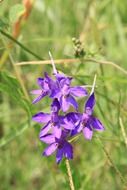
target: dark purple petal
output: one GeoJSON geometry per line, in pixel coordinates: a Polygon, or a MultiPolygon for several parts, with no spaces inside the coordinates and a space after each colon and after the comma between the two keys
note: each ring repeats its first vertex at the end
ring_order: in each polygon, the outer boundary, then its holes
{"type": "Polygon", "coordinates": [[[92,111],[95,104],[95,97],[93,92],[88,99],[85,105],[85,112],[89,107],[92,111]]]}
{"type": "Polygon", "coordinates": [[[41,95],[42,94],[42,90],[38,89],[37,90],[33,90],[29,93],[36,95],[41,95]]]}
{"type": "Polygon", "coordinates": [[[52,124],[51,126],[51,122],[48,122],[41,130],[39,136],[40,138],[48,133],[51,128],[52,124]]]}
{"type": "Polygon", "coordinates": [[[70,96],[67,97],[67,101],[77,110],[78,110],[78,104],[74,98],[70,95],[70,96]]]}
{"type": "Polygon", "coordinates": [[[58,143],[54,143],[50,144],[45,150],[44,149],[43,156],[49,156],[53,153],[54,153],[58,146],[58,143]]]}
{"type": "Polygon", "coordinates": [[[53,128],[53,135],[57,138],[59,139],[61,137],[62,131],[61,127],[56,125],[54,125],[53,128]]]}
{"type": "Polygon", "coordinates": [[[92,139],[93,132],[91,128],[88,126],[86,126],[83,130],[83,132],[85,139],[90,140],[92,139]]]}
{"type": "Polygon", "coordinates": [[[51,111],[54,112],[58,112],[60,109],[60,105],[59,101],[55,98],[52,103],[51,106],[51,111]]]}
{"type": "Polygon", "coordinates": [[[67,77],[63,74],[56,73],[58,74],[55,74],[56,79],[60,82],[61,80],[66,78],[67,77]]]}
{"type": "Polygon", "coordinates": [[[40,139],[42,141],[47,144],[55,143],[55,139],[54,135],[50,134],[46,134],[48,135],[41,136],[40,139]]]}
{"type": "Polygon", "coordinates": [[[51,92],[49,97],[52,98],[57,98],[58,99],[62,96],[61,91],[59,88],[55,88],[51,89],[51,92]]]}
{"type": "Polygon", "coordinates": [[[73,95],[78,97],[87,96],[87,92],[86,89],[83,88],[79,86],[75,86],[77,87],[71,87],[70,89],[70,93],[73,95]]]}
{"type": "Polygon", "coordinates": [[[66,129],[73,130],[75,127],[80,121],[80,115],[82,114],[72,112],[70,113],[68,113],[63,119],[61,123],[61,126],[65,128],[66,129]]]}
{"type": "Polygon", "coordinates": [[[70,105],[68,101],[67,100],[66,96],[64,97],[65,96],[61,96],[60,101],[61,107],[63,111],[64,112],[65,112],[69,109],[70,105]]]}
{"type": "Polygon", "coordinates": [[[41,123],[46,123],[51,120],[51,115],[47,113],[40,112],[36,114],[31,118],[35,121],[41,123]]]}
{"type": "Polygon", "coordinates": [[[37,81],[38,85],[42,88],[43,88],[43,84],[44,80],[43,78],[38,78],[37,81]]]}
{"type": "Polygon", "coordinates": [[[66,142],[63,148],[63,150],[64,156],[68,159],[72,159],[73,157],[73,148],[71,144],[67,142],[66,142]]]}
{"type": "Polygon", "coordinates": [[[45,92],[45,91],[41,93],[41,95],[34,99],[32,103],[34,104],[38,102],[44,97],[49,94],[47,93],[49,92],[45,92]]]}
{"type": "Polygon", "coordinates": [[[58,123],[59,121],[59,117],[57,112],[52,112],[51,115],[51,122],[54,123],[58,123]]]}
{"type": "Polygon", "coordinates": [[[46,90],[50,90],[56,87],[56,83],[51,79],[53,78],[49,78],[51,77],[45,72],[44,74],[45,76],[44,80],[44,84],[43,88],[46,90]]]}
{"type": "Polygon", "coordinates": [[[77,121],[81,120],[82,116],[82,114],[81,114],[77,112],[78,113],[74,112],[69,112],[71,113],[66,114],[64,118],[65,118],[69,121],[71,121],[75,123],[77,123],[77,121]]]}
{"type": "Polygon", "coordinates": [[[105,129],[103,125],[100,121],[100,120],[94,117],[93,116],[91,123],[92,127],[96,130],[103,131],[105,129]]]}
{"type": "Polygon", "coordinates": [[[75,128],[75,129],[71,131],[71,136],[72,136],[76,135],[82,131],[83,127],[83,126],[80,122],[75,128]]]}
{"type": "Polygon", "coordinates": [[[56,161],[58,165],[61,161],[63,157],[63,149],[58,149],[56,155],[56,161]]]}

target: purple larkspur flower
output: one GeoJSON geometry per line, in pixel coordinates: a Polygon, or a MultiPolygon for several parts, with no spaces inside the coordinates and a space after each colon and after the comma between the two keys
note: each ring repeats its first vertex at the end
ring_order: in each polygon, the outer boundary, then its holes
{"type": "Polygon", "coordinates": [[[93,116],[93,112],[95,103],[95,97],[93,92],[88,99],[85,105],[84,112],[83,114],[79,114],[78,112],[78,119],[77,123],[79,124],[75,125],[75,129],[73,131],[72,129],[72,134],[71,134],[72,136],[77,134],[78,133],[83,132],[84,136],[87,140],[91,140],[91,139],[93,135],[93,130],[102,131],[104,130],[104,126],[103,125],[99,119],[93,116]]]}
{"type": "Polygon", "coordinates": [[[41,141],[47,144],[48,144],[48,148],[47,146],[43,153],[44,156],[49,156],[55,152],[56,150],[56,162],[59,163],[60,163],[63,157],[66,157],[68,159],[73,159],[73,148],[71,144],[66,140],[68,136],[68,131],[63,129],[62,134],[60,139],[55,137],[53,134],[48,134],[40,138],[41,141]]]}
{"type": "Polygon", "coordinates": [[[63,117],[64,116],[59,116],[58,113],[60,109],[60,105],[57,99],[54,99],[51,105],[51,113],[46,113],[40,112],[36,114],[32,117],[33,120],[40,123],[46,123],[46,125],[41,129],[40,134],[40,138],[47,134],[50,130],[51,130],[51,128],[53,133],[56,138],[60,138],[62,131],[61,125],[63,117]]]}
{"type": "Polygon", "coordinates": [[[41,89],[32,90],[31,93],[32,94],[38,95],[38,97],[34,99],[32,103],[33,103],[33,104],[38,102],[44,97],[48,95],[50,96],[52,93],[52,92],[56,85],[54,81],[50,78],[46,72],[44,74],[44,78],[39,78],[37,79],[37,83],[40,88],[41,89]]]}
{"type": "Polygon", "coordinates": [[[87,90],[80,86],[71,87],[71,85],[72,77],[65,76],[64,74],[60,74],[56,69],[51,53],[49,51],[49,55],[51,59],[51,61],[53,68],[53,74],[55,75],[56,79],[56,85],[53,91],[51,96],[49,97],[53,98],[57,98],[59,100],[61,107],[62,111],[65,112],[68,110],[71,105],[77,110],[78,110],[78,104],[75,99],[74,97],[80,97],[87,96],[87,90]]]}
{"type": "Polygon", "coordinates": [[[75,99],[74,97],[82,97],[87,95],[87,93],[86,89],[83,89],[85,88],[79,86],[71,87],[71,83],[72,77],[67,77],[63,75],[57,74],[56,73],[57,87],[53,94],[52,93],[52,98],[57,98],[59,101],[61,106],[61,110],[62,108],[63,112],[66,112],[68,110],[71,105],[77,110],[78,110],[78,104],[75,99]]]}

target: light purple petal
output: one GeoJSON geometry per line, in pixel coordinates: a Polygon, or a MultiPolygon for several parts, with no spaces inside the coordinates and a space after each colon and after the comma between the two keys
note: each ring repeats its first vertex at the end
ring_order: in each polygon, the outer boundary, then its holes
{"type": "Polygon", "coordinates": [[[47,95],[48,95],[48,92],[46,91],[44,92],[42,92],[41,95],[34,99],[32,103],[34,104],[41,100],[41,99],[47,95]]]}
{"type": "Polygon", "coordinates": [[[63,112],[66,112],[68,110],[70,106],[69,102],[68,102],[66,97],[62,96],[60,99],[61,109],[62,107],[63,112]]]}
{"type": "Polygon", "coordinates": [[[51,123],[49,121],[41,130],[39,136],[40,138],[48,133],[51,128],[51,123]]]}
{"type": "Polygon", "coordinates": [[[61,127],[56,125],[54,126],[53,127],[53,135],[57,138],[59,139],[61,137],[62,131],[61,127]]]}
{"type": "Polygon", "coordinates": [[[63,157],[63,149],[58,149],[56,155],[56,161],[58,165],[61,161],[63,157]]]}
{"type": "Polygon", "coordinates": [[[92,138],[93,132],[91,128],[89,127],[85,127],[83,130],[84,137],[88,140],[91,140],[92,138]]]}
{"type": "Polygon", "coordinates": [[[41,95],[42,94],[42,90],[38,89],[37,90],[33,90],[29,93],[36,95],[41,95]]]}
{"type": "Polygon", "coordinates": [[[44,156],[49,156],[53,153],[54,153],[58,146],[58,143],[54,143],[50,145],[44,150],[43,155],[44,156]]]}
{"type": "Polygon", "coordinates": [[[79,86],[75,86],[77,87],[71,87],[70,89],[70,93],[75,96],[80,97],[87,96],[87,92],[86,89],[83,88],[79,86]]]}
{"type": "Polygon", "coordinates": [[[63,148],[64,156],[68,159],[72,159],[73,157],[73,148],[71,144],[67,142],[66,142],[63,148]]]}
{"type": "Polygon", "coordinates": [[[64,77],[66,78],[61,79],[59,83],[61,88],[65,88],[70,87],[71,82],[72,78],[73,77],[64,77]]]}
{"type": "Polygon", "coordinates": [[[77,111],[78,109],[78,104],[75,99],[71,96],[69,96],[68,98],[67,96],[67,100],[77,111]]]}
{"type": "Polygon", "coordinates": [[[95,103],[95,98],[94,93],[92,94],[91,95],[88,99],[85,105],[85,111],[87,108],[91,108],[89,109],[93,110],[95,103]]]}
{"type": "Polygon", "coordinates": [[[31,118],[35,121],[41,123],[48,123],[46,122],[50,121],[51,117],[51,115],[47,113],[40,112],[36,114],[31,118]]]}
{"type": "Polygon", "coordinates": [[[50,134],[46,134],[48,135],[42,136],[41,135],[40,140],[47,144],[50,144],[55,142],[55,138],[54,135],[50,134]]]}
{"type": "Polygon", "coordinates": [[[64,129],[73,130],[75,127],[74,123],[65,121],[66,122],[61,124],[61,125],[64,129]]]}
{"type": "Polygon", "coordinates": [[[100,121],[101,120],[96,119],[98,118],[93,117],[92,119],[92,123],[91,124],[95,130],[103,131],[105,129],[103,125],[100,121]]]}

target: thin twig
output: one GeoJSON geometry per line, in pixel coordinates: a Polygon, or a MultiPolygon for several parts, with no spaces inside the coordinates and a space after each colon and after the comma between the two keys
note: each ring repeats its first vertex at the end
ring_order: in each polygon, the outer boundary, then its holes
{"type": "Polygon", "coordinates": [[[121,117],[119,118],[119,122],[121,129],[121,130],[123,137],[126,147],[127,147],[127,137],[124,127],[123,122],[121,117]]]}
{"type": "MultiPolygon", "coordinates": [[[[127,70],[126,70],[120,66],[113,62],[109,61],[98,60],[91,58],[90,58],[83,59],[84,62],[92,62],[105,65],[109,65],[113,66],[113,67],[127,75],[127,70]]],[[[36,65],[47,64],[51,64],[51,60],[45,60],[43,61],[37,61],[21,62],[14,64],[18,66],[23,65],[36,65]]],[[[59,60],[54,60],[55,64],[69,63],[80,62],[81,60],[79,59],[57,59],[59,60]]]]}
{"type": "Polygon", "coordinates": [[[65,161],[68,175],[70,187],[71,190],[75,190],[75,189],[72,176],[71,170],[70,166],[69,161],[67,158],[65,161]]]}
{"type": "Polygon", "coordinates": [[[127,184],[126,181],[121,173],[117,167],[112,160],[108,152],[105,148],[100,138],[97,136],[99,142],[108,160],[111,166],[114,168],[115,172],[116,172],[123,183],[124,185],[127,184]]]}

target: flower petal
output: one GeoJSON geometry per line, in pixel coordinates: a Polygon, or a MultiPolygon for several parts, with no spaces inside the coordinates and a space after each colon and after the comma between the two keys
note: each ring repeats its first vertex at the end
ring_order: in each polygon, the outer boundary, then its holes
{"type": "Polygon", "coordinates": [[[72,122],[77,123],[77,121],[78,121],[82,118],[82,114],[81,114],[77,112],[78,113],[74,112],[69,112],[71,113],[66,114],[64,118],[65,119],[67,119],[67,121],[71,121],[72,122]]]}
{"type": "Polygon", "coordinates": [[[30,92],[31,94],[40,95],[42,94],[42,90],[38,89],[37,90],[33,90],[30,92]]]}
{"type": "Polygon", "coordinates": [[[53,128],[53,135],[57,138],[59,139],[61,137],[62,131],[61,127],[56,125],[54,125],[53,128]]]}
{"type": "Polygon", "coordinates": [[[92,138],[93,133],[92,129],[88,126],[89,127],[86,126],[83,130],[84,137],[88,140],[91,140],[92,138]]]}
{"type": "Polygon", "coordinates": [[[71,136],[77,135],[77,134],[81,132],[83,128],[83,127],[84,126],[79,123],[75,128],[75,129],[71,131],[71,136]]]}
{"type": "Polygon", "coordinates": [[[50,144],[55,142],[55,136],[51,134],[47,134],[47,135],[42,136],[41,135],[40,140],[47,144],[50,144]]]}
{"type": "Polygon", "coordinates": [[[60,109],[60,105],[59,101],[55,98],[52,103],[51,106],[51,111],[54,112],[58,112],[60,109]]]}
{"type": "Polygon", "coordinates": [[[56,148],[57,150],[58,144],[59,143],[53,143],[50,145],[44,150],[43,155],[44,156],[50,156],[54,151],[55,153],[56,148]]]}
{"type": "Polygon", "coordinates": [[[100,121],[100,120],[94,117],[93,117],[91,122],[93,122],[91,124],[95,130],[103,131],[105,129],[103,125],[100,121]]]}
{"type": "Polygon", "coordinates": [[[33,120],[40,123],[44,123],[48,122],[51,118],[51,115],[47,113],[40,112],[36,114],[32,117],[33,120]]]}
{"type": "Polygon", "coordinates": [[[73,148],[71,144],[67,142],[66,142],[63,148],[64,156],[68,159],[73,159],[73,148]]]}
{"type": "Polygon", "coordinates": [[[87,108],[91,108],[89,109],[93,110],[95,103],[95,97],[93,92],[88,99],[85,105],[85,111],[87,108]]]}
{"type": "Polygon", "coordinates": [[[51,123],[49,121],[41,130],[39,136],[40,138],[48,133],[48,132],[51,128],[51,123]]]}
{"type": "Polygon", "coordinates": [[[48,95],[48,91],[45,91],[41,93],[41,95],[34,99],[32,103],[34,104],[38,102],[44,97],[47,95],[48,95]]]}
{"type": "Polygon", "coordinates": [[[62,96],[61,95],[60,101],[61,107],[64,113],[65,112],[69,109],[69,106],[70,108],[69,102],[68,102],[66,97],[62,96]]]}
{"type": "Polygon", "coordinates": [[[71,96],[67,97],[67,101],[77,110],[78,110],[78,104],[74,98],[72,97],[74,96],[69,95],[71,96]]]}
{"type": "Polygon", "coordinates": [[[44,80],[43,78],[38,78],[37,81],[38,85],[42,88],[43,88],[43,84],[44,80]]]}
{"type": "Polygon", "coordinates": [[[78,97],[87,96],[87,92],[86,89],[83,88],[79,86],[75,86],[77,87],[71,87],[70,89],[70,93],[73,95],[78,97]]]}
{"type": "Polygon", "coordinates": [[[58,165],[61,161],[63,157],[63,149],[58,149],[56,155],[56,161],[58,165]]]}

